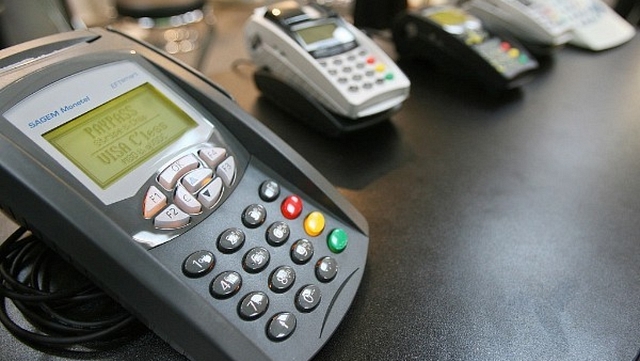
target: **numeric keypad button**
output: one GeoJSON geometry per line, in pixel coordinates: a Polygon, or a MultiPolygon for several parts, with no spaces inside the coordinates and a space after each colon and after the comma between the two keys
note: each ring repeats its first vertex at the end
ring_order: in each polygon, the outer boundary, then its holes
{"type": "Polygon", "coordinates": [[[270,260],[270,254],[265,248],[261,247],[256,247],[251,249],[244,255],[242,265],[246,272],[252,273],[256,273],[262,271],[268,264],[270,260]]]}
{"type": "Polygon", "coordinates": [[[210,286],[210,292],[213,297],[221,299],[228,298],[232,296],[239,291],[242,284],[242,279],[239,273],[232,271],[225,271],[214,278],[210,286]]]}
{"type": "Polygon", "coordinates": [[[266,234],[266,239],[268,243],[274,246],[278,246],[284,244],[288,239],[290,234],[290,230],[289,226],[285,223],[279,221],[272,224],[268,227],[266,234]]]}
{"type": "Polygon", "coordinates": [[[267,216],[266,209],[262,205],[256,204],[252,204],[246,208],[243,212],[242,217],[242,221],[245,226],[249,228],[257,228],[265,222],[267,216]]]}
{"type": "Polygon", "coordinates": [[[317,279],[322,282],[328,282],[334,279],[338,271],[338,266],[337,262],[334,258],[330,257],[325,257],[321,259],[316,263],[315,271],[317,279]]]}
{"type": "Polygon", "coordinates": [[[280,194],[280,185],[276,182],[272,180],[265,180],[261,185],[259,189],[259,194],[261,199],[266,202],[271,202],[277,199],[280,194]]]}
{"type": "Polygon", "coordinates": [[[274,341],[282,341],[286,339],[291,336],[295,330],[297,323],[296,317],[293,313],[287,312],[283,312],[278,314],[277,314],[270,319],[267,326],[267,334],[270,339],[274,341]]]}
{"type": "Polygon", "coordinates": [[[254,320],[260,317],[265,313],[268,308],[269,304],[269,298],[264,292],[256,291],[257,292],[252,292],[245,296],[241,301],[238,306],[238,312],[241,318],[248,320],[254,320]]]}
{"type": "Polygon", "coordinates": [[[270,276],[269,281],[269,286],[272,291],[277,292],[285,292],[294,284],[296,276],[295,272],[293,268],[289,266],[280,266],[273,271],[270,276]]]}
{"type": "Polygon", "coordinates": [[[232,253],[240,249],[243,245],[245,241],[245,235],[243,231],[237,228],[229,228],[221,233],[217,241],[217,246],[220,251],[224,253],[232,253]]]}
{"type": "Polygon", "coordinates": [[[295,303],[296,307],[302,312],[311,312],[317,307],[320,302],[321,298],[321,292],[319,287],[315,285],[307,285],[298,291],[296,296],[295,303]]]}
{"type": "Polygon", "coordinates": [[[188,256],[185,260],[183,264],[183,273],[187,276],[192,278],[201,277],[209,273],[214,267],[215,263],[215,259],[214,254],[210,252],[205,250],[201,250],[193,253],[188,256]]]}
{"type": "Polygon", "coordinates": [[[292,261],[298,264],[304,264],[310,260],[314,253],[314,249],[313,245],[309,240],[305,239],[300,239],[295,242],[292,246],[290,251],[292,261]]]}

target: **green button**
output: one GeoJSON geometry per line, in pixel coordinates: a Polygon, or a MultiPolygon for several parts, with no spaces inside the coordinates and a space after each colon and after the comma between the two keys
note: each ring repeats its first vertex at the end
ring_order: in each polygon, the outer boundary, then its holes
{"type": "Polygon", "coordinates": [[[329,235],[327,239],[327,243],[330,250],[334,253],[339,253],[343,251],[347,246],[348,241],[348,237],[347,233],[343,230],[338,228],[333,230],[329,235]]]}

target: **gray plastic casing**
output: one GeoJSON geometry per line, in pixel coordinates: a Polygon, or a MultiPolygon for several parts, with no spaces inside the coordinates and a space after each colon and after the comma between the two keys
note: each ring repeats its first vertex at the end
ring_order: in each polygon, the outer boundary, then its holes
{"type": "MultiPolygon", "coordinates": [[[[149,227],[149,221],[141,218],[141,201],[147,186],[141,187],[133,197],[108,205],[101,201],[74,176],[2,116],[0,122],[0,209],[41,238],[100,286],[175,349],[193,360],[231,359],[272,360],[309,360],[328,340],[352,303],[364,271],[369,240],[367,221],[335,188],[298,154],[257,120],[242,110],[223,90],[189,67],[144,44],[108,29],[91,29],[54,35],[0,51],[0,114],[4,114],[26,97],[58,80],[93,67],[120,61],[133,62],[173,89],[213,124],[215,130],[209,139],[210,143],[223,145],[235,156],[237,167],[236,182],[227,191],[215,209],[192,224],[171,234],[168,241],[151,249],[133,240],[132,235],[142,227],[149,227]],[[248,204],[263,203],[272,222],[278,220],[279,203],[286,194],[298,194],[303,200],[305,213],[318,210],[326,216],[327,229],[313,240],[317,254],[311,263],[325,253],[331,254],[339,263],[339,274],[330,283],[319,283],[314,277],[312,263],[299,269],[294,289],[313,282],[321,285],[323,296],[320,305],[312,312],[299,312],[294,305],[295,290],[283,294],[270,292],[266,282],[269,272],[280,264],[289,261],[288,249],[292,240],[280,247],[273,247],[269,269],[258,275],[244,273],[240,267],[242,254],[255,243],[267,246],[263,236],[267,225],[248,231],[247,243],[241,251],[230,255],[223,254],[215,248],[215,237],[227,227],[241,226],[240,213],[248,204]],[[208,293],[211,278],[226,267],[237,269],[244,277],[241,291],[229,299],[217,300],[208,293]],[[216,254],[216,267],[206,278],[192,279],[182,274],[182,263],[187,254],[205,248],[216,254]],[[266,315],[255,321],[246,321],[237,316],[237,306],[240,299],[251,290],[262,290],[270,296],[270,305],[266,315]],[[266,338],[265,321],[279,311],[293,312],[298,319],[296,331],[286,340],[277,343],[266,338]],[[328,253],[324,238],[331,227],[344,228],[349,235],[348,248],[339,254],[328,253]],[[273,179],[282,186],[283,195],[275,202],[266,203],[258,197],[257,187],[264,179],[273,179]]],[[[292,234],[302,234],[302,218],[290,221],[292,234]]],[[[149,174],[148,183],[152,183],[157,175],[149,174]]]]}

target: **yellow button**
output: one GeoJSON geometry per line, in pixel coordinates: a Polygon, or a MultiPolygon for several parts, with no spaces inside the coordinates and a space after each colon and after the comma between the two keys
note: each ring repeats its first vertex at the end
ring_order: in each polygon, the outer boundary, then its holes
{"type": "Polygon", "coordinates": [[[515,48],[511,48],[508,52],[508,53],[511,58],[516,58],[520,55],[520,51],[519,50],[515,48]]]}
{"type": "Polygon", "coordinates": [[[325,224],[325,220],[324,216],[321,212],[315,211],[307,215],[304,221],[304,229],[308,235],[314,237],[319,235],[324,230],[325,224]]]}
{"type": "Polygon", "coordinates": [[[375,66],[375,71],[380,72],[381,72],[385,71],[386,67],[384,64],[380,63],[375,66]]]}

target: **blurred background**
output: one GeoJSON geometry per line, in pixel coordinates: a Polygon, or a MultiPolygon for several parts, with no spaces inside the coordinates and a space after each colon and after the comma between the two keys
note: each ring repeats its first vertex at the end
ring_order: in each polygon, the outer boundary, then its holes
{"type": "MultiPolygon", "coordinates": [[[[132,36],[148,42],[173,55],[206,73],[210,72],[209,66],[216,66],[215,62],[206,62],[207,51],[215,39],[215,33],[219,26],[219,20],[216,16],[216,9],[223,7],[255,7],[275,2],[275,0],[28,0],[0,0],[0,46],[6,47],[49,34],[83,28],[112,26],[132,36]]],[[[377,9],[417,7],[447,3],[460,3],[464,1],[444,0],[362,0],[357,14],[365,25],[384,26],[384,20],[390,18],[388,13],[376,13],[377,9]]],[[[637,23],[639,0],[604,0],[633,23],[637,23]]],[[[319,3],[332,7],[347,19],[352,21],[357,0],[315,0],[319,3]]]]}

